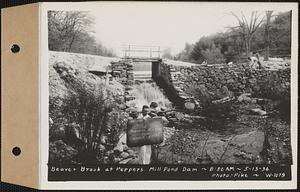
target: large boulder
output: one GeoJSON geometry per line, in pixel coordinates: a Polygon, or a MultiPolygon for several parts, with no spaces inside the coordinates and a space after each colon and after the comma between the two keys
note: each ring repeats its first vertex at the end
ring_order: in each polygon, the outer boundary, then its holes
{"type": "Polygon", "coordinates": [[[213,163],[230,164],[240,164],[244,163],[246,164],[253,163],[257,163],[260,159],[260,153],[263,149],[264,137],[264,133],[261,131],[251,131],[251,132],[235,136],[230,139],[225,140],[217,139],[210,140],[207,142],[206,149],[207,155],[209,156],[213,163]]]}
{"type": "Polygon", "coordinates": [[[262,116],[267,114],[267,112],[261,109],[257,108],[253,109],[250,110],[251,114],[257,115],[261,115],[262,116]]]}

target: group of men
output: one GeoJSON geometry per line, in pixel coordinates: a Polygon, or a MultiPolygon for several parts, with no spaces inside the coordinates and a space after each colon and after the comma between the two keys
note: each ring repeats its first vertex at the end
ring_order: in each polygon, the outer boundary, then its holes
{"type": "MultiPolygon", "coordinates": [[[[139,115],[137,111],[134,111],[130,113],[130,117],[134,119],[145,119],[152,118],[158,116],[160,116],[162,119],[164,125],[168,124],[168,121],[164,116],[165,113],[163,108],[159,108],[157,103],[155,102],[151,102],[150,106],[146,105],[143,105],[142,110],[142,111],[139,115]]],[[[144,145],[140,147],[139,148],[139,164],[150,164],[152,158],[153,161],[157,156],[157,150],[158,146],[156,145],[144,145]]]]}

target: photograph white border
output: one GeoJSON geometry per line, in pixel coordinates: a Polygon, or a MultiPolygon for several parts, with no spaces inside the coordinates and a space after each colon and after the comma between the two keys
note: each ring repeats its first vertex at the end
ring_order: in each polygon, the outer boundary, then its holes
{"type": "Polygon", "coordinates": [[[40,66],[40,128],[40,189],[132,189],[144,189],[148,190],[152,189],[295,189],[297,186],[297,156],[298,144],[297,137],[298,133],[297,126],[297,110],[298,84],[298,3],[265,3],[257,2],[253,3],[247,2],[228,3],[212,2],[79,2],[52,2],[50,3],[40,3],[40,56],[39,58],[40,66]],[[135,3],[141,3],[146,6],[153,3],[157,4],[174,3],[181,3],[183,7],[185,3],[200,3],[208,8],[233,11],[236,10],[240,11],[242,8],[260,10],[276,10],[280,11],[287,10],[292,10],[292,32],[291,73],[291,140],[293,161],[292,170],[292,181],[224,181],[220,180],[214,181],[151,181],[147,180],[143,181],[78,181],[56,182],[48,182],[48,169],[47,165],[48,161],[49,145],[49,126],[48,122],[49,115],[48,111],[49,95],[49,78],[48,74],[49,68],[48,36],[47,13],[48,10],[86,10],[96,9],[104,3],[110,3],[115,4],[115,12],[118,13],[118,9],[124,9],[124,6],[135,3]]]}

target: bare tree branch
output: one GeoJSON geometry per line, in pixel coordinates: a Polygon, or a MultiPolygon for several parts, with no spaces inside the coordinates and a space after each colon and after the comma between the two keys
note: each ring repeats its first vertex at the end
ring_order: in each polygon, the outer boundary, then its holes
{"type": "Polygon", "coordinates": [[[240,17],[236,14],[233,12],[231,12],[231,15],[237,19],[239,25],[234,27],[231,28],[233,29],[240,29],[238,32],[244,40],[246,48],[246,53],[249,57],[249,55],[251,48],[251,41],[255,33],[264,20],[264,17],[260,19],[260,13],[259,15],[257,11],[253,11],[251,12],[250,21],[248,21],[244,13],[242,11],[240,17]]]}

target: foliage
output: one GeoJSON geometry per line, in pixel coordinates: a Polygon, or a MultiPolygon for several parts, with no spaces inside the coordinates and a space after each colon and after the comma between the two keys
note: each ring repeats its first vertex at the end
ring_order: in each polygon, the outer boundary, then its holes
{"type": "MultiPolygon", "coordinates": [[[[285,57],[290,55],[291,53],[291,16],[290,12],[285,12],[272,16],[273,20],[271,20],[269,28],[269,32],[270,40],[269,44],[270,48],[270,55],[274,57],[285,57]]],[[[257,51],[258,52],[262,55],[266,54],[264,50],[265,46],[264,37],[266,24],[264,23],[257,31],[257,32],[252,41],[252,49],[257,51]]]]}
{"type": "MultiPolygon", "coordinates": [[[[206,60],[210,64],[226,62],[241,62],[246,61],[247,48],[249,52],[257,52],[261,55],[265,54],[266,41],[265,40],[265,32],[266,24],[264,19],[261,23],[259,19],[256,25],[252,28],[250,40],[247,36],[247,47],[246,44],[245,35],[247,31],[243,32],[242,27],[248,27],[243,25],[239,27],[229,28],[229,30],[225,32],[221,32],[200,38],[195,44],[186,44],[185,49],[176,56],[177,60],[192,62],[197,63],[201,63],[206,60]]],[[[272,15],[269,25],[269,32],[270,40],[269,44],[270,48],[270,57],[283,57],[291,55],[291,16],[290,12],[284,12],[276,15],[272,15]]]]}
{"type": "Polygon", "coordinates": [[[77,128],[78,130],[80,140],[84,141],[84,145],[83,147],[87,150],[95,150],[99,141],[100,136],[105,130],[107,124],[108,118],[108,113],[113,110],[111,104],[106,102],[104,98],[102,90],[99,90],[92,93],[83,91],[76,94],[71,94],[69,98],[66,99],[65,104],[62,111],[68,121],[67,131],[71,132],[72,129],[77,128]]]}
{"type": "Polygon", "coordinates": [[[195,45],[191,53],[191,58],[198,63],[201,63],[207,59],[203,55],[203,51],[205,51],[211,49],[212,45],[214,44],[213,39],[212,37],[202,37],[195,45]]]}
{"type": "Polygon", "coordinates": [[[273,49],[272,53],[276,55],[282,56],[282,54],[286,54],[290,55],[291,51],[291,12],[286,12],[280,14],[276,16],[274,20],[271,24],[271,31],[270,29],[271,36],[270,34],[271,40],[271,48],[276,48],[278,49],[273,49]]]}
{"type": "Polygon", "coordinates": [[[263,22],[264,18],[261,18],[257,11],[252,11],[250,21],[249,19],[248,21],[242,11],[241,16],[239,16],[236,14],[232,12],[231,11],[231,15],[235,17],[237,19],[238,23],[239,24],[235,27],[234,28],[238,31],[242,38],[245,45],[245,48],[246,56],[250,56],[250,52],[252,43],[252,40],[257,30],[263,22]]]}
{"type": "MultiPolygon", "coordinates": [[[[120,111],[113,111],[108,114],[109,118],[108,117],[108,122],[106,130],[107,137],[108,139],[107,143],[110,144],[115,144],[119,141],[119,137],[122,132],[124,132],[127,126],[128,113],[120,111]]],[[[114,148],[114,145],[107,146],[108,149],[112,149],[113,146],[114,148]],[[112,148],[109,148],[110,147],[112,148]]]]}
{"type": "Polygon", "coordinates": [[[197,63],[207,62],[208,63],[222,63],[225,61],[224,58],[223,53],[222,55],[220,46],[216,46],[213,37],[202,37],[195,45],[191,53],[190,52],[191,59],[197,63]]]}
{"type": "Polygon", "coordinates": [[[208,63],[214,64],[217,63],[223,63],[225,62],[224,57],[220,50],[220,48],[215,46],[215,44],[211,44],[213,45],[208,49],[206,49],[201,52],[205,61],[208,63]]]}
{"type": "MultiPolygon", "coordinates": [[[[112,93],[108,90],[106,90],[105,85],[99,84],[95,90],[89,90],[83,87],[78,86],[76,90],[68,95],[63,101],[63,105],[59,108],[55,108],[55,106],[50,107],[50,116],[54,122],[50,124],[50,132],[49,134],[51,142],[55,142],[58,140],[62,140],[65,144],[73,149],[79,151],[75,161],[78,162],[95,163],[100,156],[104,154],[99,150],[99,145],[103,144],[107,149],[112,149],[117,144],[119,135],[126,127],[126,115],[118,108],[119,104],[118,101],[112,93]],[[100,138],[105,135],[108,139],[105,144],[100,138]]],[[[53,158],[56,154],[52,154],[53,158]]],[[[55,103],[54,101],[49,103],[55,103]]]]}
{"type": "Polygon", "coordinates": [[[106,56],[113,56],[115,55],[112,50],[108,49],[99,43],[92,34],[92,28],[94,23],[94,19],[86,12],[82,11],[48,11],[48,34],[49,50],[55,51],[59,51],[79,53],[92,54],[106,56]]]}
{"type": "Polygon", "coordinates": [[[175,59],[177,60],[186,61],[190,61],[191,55],[192,50],[193,52],[194,46],[193,44],[186,43],[185,46],[184,50],[180,52],[180,53],[176,55],[175,59]]]}

